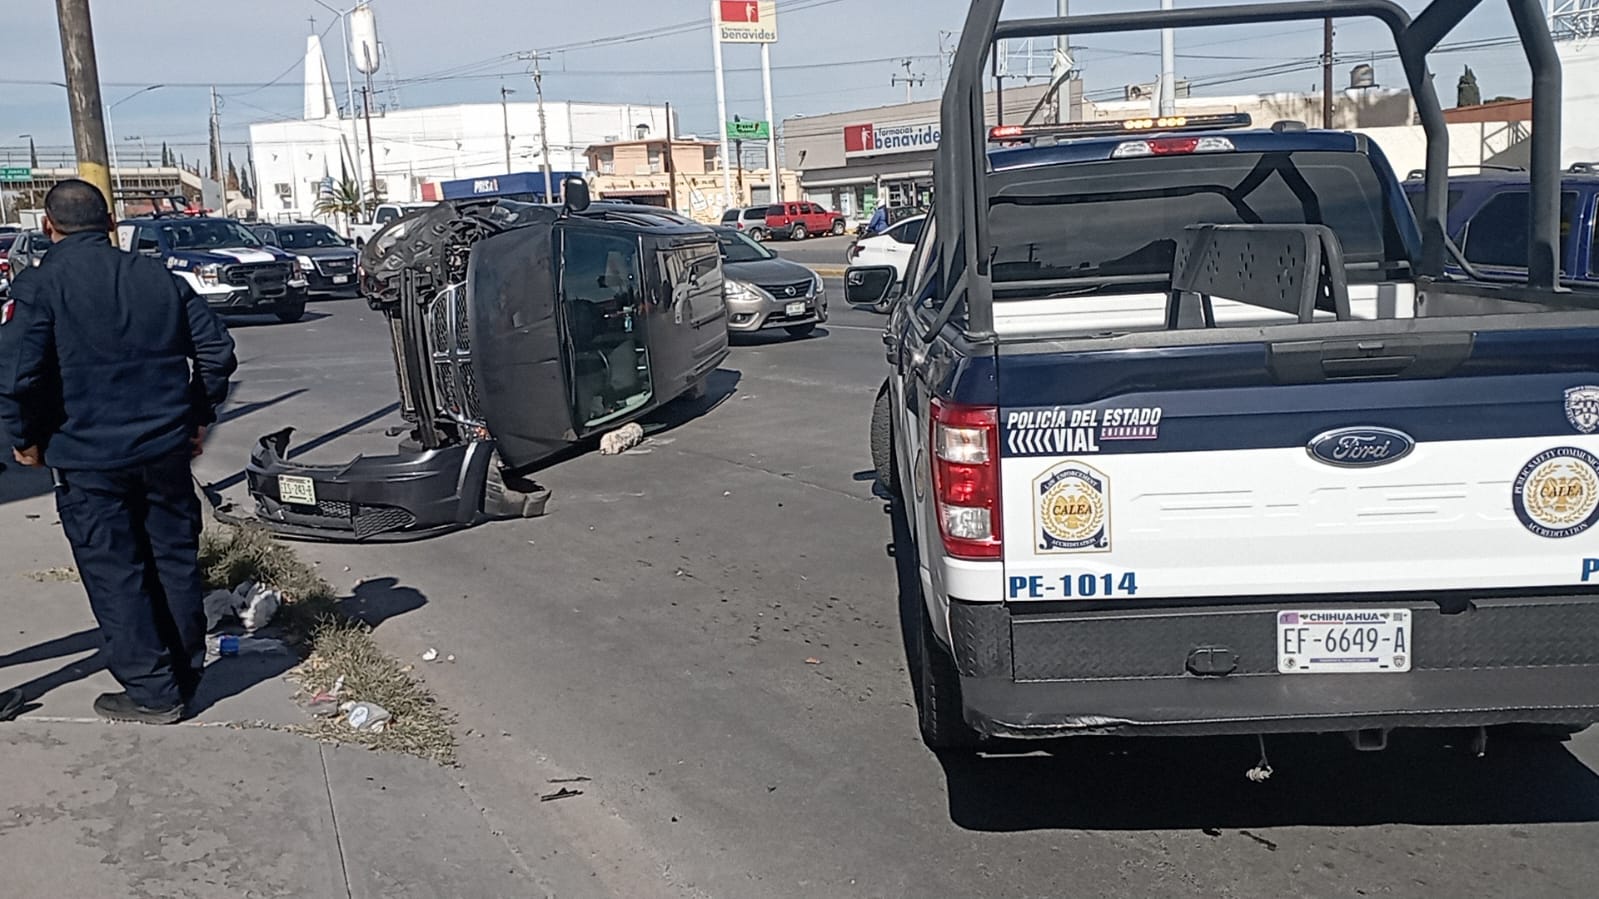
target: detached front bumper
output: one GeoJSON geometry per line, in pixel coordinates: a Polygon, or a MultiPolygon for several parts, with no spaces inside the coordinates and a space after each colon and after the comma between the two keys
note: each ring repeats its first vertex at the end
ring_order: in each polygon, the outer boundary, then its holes
{"type": "Polygon", "coordinates": [[[1004,605],[951,602],[950,629],[967,722],[985,736],[1043,739],[1080,735],[1205,735],[1298,732],[1335,732],[1406,727],[1471,727],[1507,724],[1587,724],[1599,722],[1599,642],[1588,636],[1599,631],[1599,595],[1476,597],[1455,612],[1428,600],[1397,598],[1373,606],[1413,610],[1412,671],[1392,674],[1277,674],[1275,621],[1277,611],[1330,606],[1325,602],[1050,613],[1016,612],[1004,605]]]}
{"type": "Polygon", "coordinates": [[[334,541],[387,541],[416,539],[470,526],[488,518],[541,516],[549,495],[547,491],[520,493],[506,487],[493,461],[496,447],[492,440],[475,441],[434,450],[381,456],[362,456],[338,465],[313,465],[291,461],[286,457],[292,428],[261,437],[246,469],[249,493],[256,500],[258,523],[287,536],[334,541]]]}

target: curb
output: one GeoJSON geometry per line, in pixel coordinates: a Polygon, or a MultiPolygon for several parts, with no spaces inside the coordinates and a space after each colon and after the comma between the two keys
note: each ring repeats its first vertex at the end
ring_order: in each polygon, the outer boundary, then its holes
{"type": "Polygon", "coordinates": [[[843,277],[847,269],[847,266],[831,265],[833,266],[824,265],[820,266],[816,265],[807,266],[818,274],[825,278],[831,277],[834,278],[843,277]]]}

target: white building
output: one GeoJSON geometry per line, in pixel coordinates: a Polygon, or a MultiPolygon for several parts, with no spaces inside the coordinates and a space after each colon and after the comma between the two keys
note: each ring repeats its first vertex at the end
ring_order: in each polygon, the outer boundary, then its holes
{"type": "MultiPolygon", "coordinates": [[[[372,147],[369,151],[365,118],[340,116],[319,38],[307,39],[304,119],[250,125],[250,135],[261,217],[268,220],[310,216],[325,178],[340,179],[345,175],[369,188],[373,163],[380,189],[387,200],[406,201],[422,199],[421,184],[507,174],[512,171],[538,171],[542,165],[538,107],[534,102],[488,103],[374,112],[371,122],[372,147]],[[510,136],[510,165],[507,161],[507,132],[510,136]]],[[[552,171],[585,171],[585,149],[591,145],[666,133],[665,107],[546,100],[544,108],[552,171]]],[[[518,89],[531,96],[531,84],[518,89]]]]}

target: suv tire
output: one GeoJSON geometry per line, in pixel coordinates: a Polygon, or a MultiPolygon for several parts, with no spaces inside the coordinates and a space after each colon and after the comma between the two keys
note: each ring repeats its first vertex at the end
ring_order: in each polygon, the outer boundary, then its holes
{"type": "Polygon", "coordinates": [[[845,224],[843,220],[835,220],[833,224],[830,232],[832,236],[842,236],[845,232],[845,224]]]}
{"type": "Polygon", "coordinates": [[[790,239],[797,241],[804,241],[808,236],[808,232],[804,224],[795,224],[792,229],[790,239]]]}
{"type": "Polygon", "coordinates": [[[870,429],[870,449],[878,485],[891,496],[898,498],[903,495],[898,479],[897,463],[894,458],[892,434],[892,400],[888,381],[884,380],[875,400],[870,429]]]}
{"type": "Polygon", "coordinates": [[[280,322],[287,323],[292,323],[300,321],[304,316],[306,309],[306,305],[304,301],[295,304],[282,306],[277,309],[274,313],[280,322]]]}

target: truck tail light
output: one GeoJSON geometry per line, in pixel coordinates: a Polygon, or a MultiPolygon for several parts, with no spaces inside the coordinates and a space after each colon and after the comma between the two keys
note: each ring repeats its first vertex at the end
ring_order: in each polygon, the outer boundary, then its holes
{"type": "Polygon", "coordinates": [[[994,407],[956,404],[934,399],[932,403],[931,440],[935,504],[945,551],[956,558],[981,559],[999,558],[1002,554],[1001,509],[999,467],[998,410],[994,407]]]}
{"type": "Polygon", "coordinates": [[[1236,148],[1230,139],[1222,137],[1161,137],[1145,140],[1127,141],[1118,145],[1112,153],[1112,158],[1129,158],[1232,151],[1236,148]]]}

